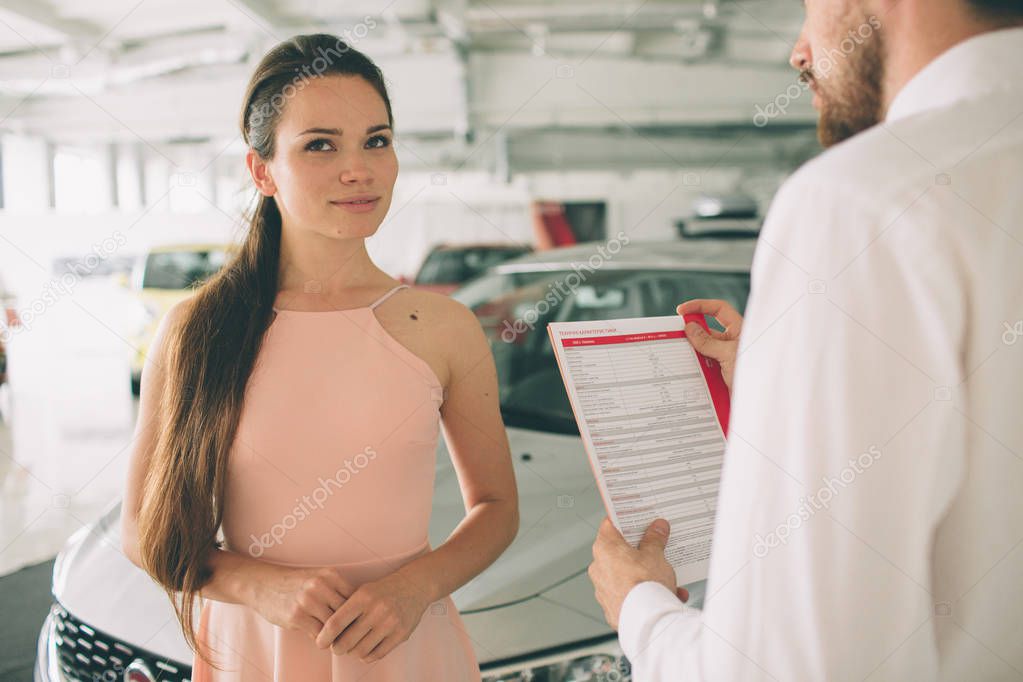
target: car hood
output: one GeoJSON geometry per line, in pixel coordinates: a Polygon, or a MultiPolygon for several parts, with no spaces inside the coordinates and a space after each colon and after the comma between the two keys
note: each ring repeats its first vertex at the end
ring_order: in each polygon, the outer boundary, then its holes
{"type": "MultiPolygon", "coordinates": [[[[465,620],[480,662],[503,659],[612,632],[602,618],[585,571],[592,559],[591,546],[604,511],[579,437],[513,428],[507,428],[520,496],[520,529],[514,542],[491,567],[452,595],[465,620]]],[[[119,529],[120,501],[112,504],[97,522],[74,533],[54,565],[53,595],[76,617],[108,634],[180,662],[191,662],[192,654],[185,643],[167,595],[160,586],[122,554],[119,529]]],[[[442,438],[438,450],[433,511],[430,524],[430,541],[436,548],[466,516],[457,478],[442,438]]]]}

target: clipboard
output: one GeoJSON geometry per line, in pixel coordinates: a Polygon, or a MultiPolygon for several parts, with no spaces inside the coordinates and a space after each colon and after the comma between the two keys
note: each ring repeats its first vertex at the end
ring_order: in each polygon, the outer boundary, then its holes
{"type": "Polygon", "coordinates": [[[548,324],[548,333],[592,471],[609,518],[634,547],[652,520],[666,517],[672,525],[665,555],[675,570],[677,584],[682,585],[706,579],[720,476],[728,430],[730,406],[729,393],[718,362],[696,352],[685,336],[684,325],[691,321],[710,331],[702,314],[548,324]]]}

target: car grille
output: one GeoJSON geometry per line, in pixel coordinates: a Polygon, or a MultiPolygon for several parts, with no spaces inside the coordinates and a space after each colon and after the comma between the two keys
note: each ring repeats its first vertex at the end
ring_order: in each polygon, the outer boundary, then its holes
{"type": "Polygon", "coordinates": [[[106,633],[89,626],[72,615],[57,602],[51,608],[56,630],[54,634],[60,669],[68,681],[94,682],[118,682],[122,680],[125,668],[136,659],[141,659],[161,682],[190,682],[191,666],[184,665],[159,656],[141,647],[130,646],[106,633]]]}

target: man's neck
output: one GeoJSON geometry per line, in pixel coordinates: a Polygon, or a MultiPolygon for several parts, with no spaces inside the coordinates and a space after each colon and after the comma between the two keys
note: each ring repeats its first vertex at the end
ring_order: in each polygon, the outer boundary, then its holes
{"type": "Polygon", "coordinates": [[[917,3],[901,2],[895,5],[886,16],[881,19],[885,37],[885,78],[883,86],[883,105],[886,112],[894,98],[911,79],[931,62],[950,48],[972,37],[1009,26],[980,21],[959,3],[941,3],[941,11],[928,11],[917,3]]]}

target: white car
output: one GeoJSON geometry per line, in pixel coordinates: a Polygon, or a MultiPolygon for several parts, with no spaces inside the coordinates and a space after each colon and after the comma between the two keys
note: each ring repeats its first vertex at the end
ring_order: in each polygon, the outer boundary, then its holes
{"type": "MultiPolygon", "coordinates": [[[[516,540],[494,565],[453,595],[473,642],[486,681],[630,680],[629,668],[595,598],[587,572],[596,530],[605,514],[547,337],[546,324],[552,321],[619,318],[675,314],[675,305],[689,298],[723,298],[742,311],[747,298],[754,239],[633,242],[588,271],[599,244],[590,243],[528,255],[496,266],[458,291],[453,296],[475,311],[489,337],[499,372],[502,407],[520,492],[521,525],[516,540]]],[[[81,680],[189,680],[192,657],[164,591],[120,552],[118,501],[98,521],[74,534],[55,562],[52,590],[55,601],[39,637],[36,681],[81,680]]],[[[433,547],[442,542],[465,514],[455,474],[441,438],[430,537],[433,547]]],[[[702,582],[689,585],[692,605],[700,606],[704,597],[702,582]]]]}

